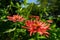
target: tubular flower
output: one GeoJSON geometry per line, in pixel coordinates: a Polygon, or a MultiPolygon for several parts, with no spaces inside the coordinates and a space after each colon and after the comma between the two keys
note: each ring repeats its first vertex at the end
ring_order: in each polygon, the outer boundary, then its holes
{"type": "Polygon", "coordinates": [[[25,19],[21,16],[17,15],[12,15],[14,16],[7,16],[8,20],[15,22],[17,21],[20,22],[21,22],[25,19]]]}
{"type": "Polygon", "coordinates": [[[39,20],[40,19],[39,16],[29,16],[29,18],[36,18],[36,20],[39,20]]]}
{"type": "Polygon", "coordinates": [[[37,21],[33,20],[35,21],[29,20],[28,20],[24,23],[27,25],[22,28],[26,28],[30,33],[30,36],[33,34],[38,32],[41,36],[42,35],[48,36],[50,34],[47,32],[50,28],[49,29],[50,24],[47,25],[45,22],[39,21],[37,21]]]}
{"type": "Polygon", "coordinates": [[[53,23],[53,20],[47,20],[48,23],[53,23]]]}

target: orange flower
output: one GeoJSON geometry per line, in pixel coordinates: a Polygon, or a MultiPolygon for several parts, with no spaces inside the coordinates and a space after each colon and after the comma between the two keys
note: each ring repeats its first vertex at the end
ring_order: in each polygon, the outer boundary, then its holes
{"type": "Polygon", "coordinates": [[[12,15],[14,16],[7,16],[8,20],[15,22],[17,21],[20,22],[24,20],[25,19],[21,16],[17,15],[12,15]]]}
{"type": "Polygon", "coordinates": [[[27,25],[23,27],[25,28],[30,32],[30,36],[34,33],[38,32],[39,33],[41,34],[39,35],[43,35],[48,36],[50,34],[47,32],[50,28],[49,29],[50,24],[47,25],[45,22],[39,21],[37,21],[33,20],[35,21],[29,20],[28,20],[24,23],[27,25]]]}
{"type": "Polygon", "coordinates": [[[47,20],[48,23],[52,23],[54,21],[52,20],[47,20]]]}
{"type": "Polygon", "coordinates": [[[36,20],[39,20],[40,19],[39,16],[29,16],[29,18],[36,18],[36,20]]]}

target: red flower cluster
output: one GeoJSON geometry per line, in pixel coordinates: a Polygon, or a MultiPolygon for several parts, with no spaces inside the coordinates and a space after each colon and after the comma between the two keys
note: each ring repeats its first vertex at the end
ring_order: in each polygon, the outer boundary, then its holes
{"type": "Polygon", "coordinates": [[[21,16],[17,15],[12,15],[14,16],[7,16],[8,20],[15,22],[17,21],[20,22],[24,20],[25,19],[21,16]]]}
{"type": "Polygon", "coordinates": [[[33,20],[35,21],[29,20],[28,20],[24,23],[27,25],[22,27],[25,28],[30,32],[30,35],[31,37],[32,33],[36,33],[37,31],[40,35],[44,35],[48,37],[49,33],[47,32],[50,28],[48,27],[51,25],[44,22],[40,21],[33,20]]]}

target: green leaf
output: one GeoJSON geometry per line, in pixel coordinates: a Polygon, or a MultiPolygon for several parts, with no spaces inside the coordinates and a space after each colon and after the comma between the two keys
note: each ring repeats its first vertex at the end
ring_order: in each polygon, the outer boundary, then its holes
{"type": "Polygon", "coordinates": [[[13,2],[11,2],[11,6],[14,6],[13,2]]]}
{"type": "Polygon", "coordinates": [[[60,17],[58,17],[57,20],[60,21],[60,17]]]}
{"type": "Polygon", "coordinates": [[[9,33],[15,30],[16,28],[15,26],[15,28],[7,30],[4,32],[2,33],[9,33]]]}
{"type": "Polygon", "coordinates": [[[17,29],[17,32],[26,32],[26,29],[17,29]]]}
{"type": "Polygon", "coordinates": [[[56,25],[55,23],[51,25],[52,30],[53,29],[57,26],[56,25]]]}
{"type": "Polygon", "coordinates": [[[53,18],[53,16],[50,16],[49,19],[52,20],[53,18]]]}
{"type": "Polygon", "coordinates": [[[27,1],[28,0],[24,0],[24,4],[26,5],[27,1]]]}
{"type": "Polygon", "coordinates": [[[39,38],[43,39],[47,38],[45,36],[40,36],[39,38]]]}
{"type": "Polygon", "coordinates": [[[2,16],[1,19],[7,18],[6,17],[6,16],[2,16]]]}
{"type": "Polygon", "coordinates": [[[31,40],[36,40],[34,38],[30,38],[32,39],[28,39],[31,40]]]}
{"type": "Polygon", "coordinates": [[[16,7],[19,8],[20,8],[20,7],[19,3],[16,3],[16,7]]]}

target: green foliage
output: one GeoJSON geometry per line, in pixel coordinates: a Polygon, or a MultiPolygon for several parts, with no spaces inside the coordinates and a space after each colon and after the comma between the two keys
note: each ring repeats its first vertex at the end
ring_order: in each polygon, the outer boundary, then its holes
{"type": "Polygon", "coordinates": [[[0,0],[1,2],[0,2],[0,40],[60,40],[60,4],[59,3],[60,3],[60,1],[59,0],[49,0],[49,1],[48,0],[37,0],[39,2],[39,4],[31,3],[30,4],[27,4],[27,0],[23,0],[23,2],[20,2],[19,1],[17,2],[17,1],[12,1],[12,0],[0,0]],[[25,29],[22,28],[22,26],[24,26],[25,24],[24,24],[26,20],[28,20],[30,15],[33,15],[33,16],[39,16],[41,20],[43,20],[45,23],[47,19],[53,20],[53,22],[52,25],[50,26],[51,30],[48,31],[50,34],[49,37],[42,36],[37,33],[35,35],[34,34],[31,36],[29,35],[29,32],[25,29]],[[12,15],[15,15],[17,14],[23,16],[25,18],[25,21],[22,22],[12,22],[12,21],[10,21],[7,19],[7,16],[11,15],[12,16],[12,15]],[[24,8],[23,7],[21,7],[22,4],[24,4],[25,7],[24,8]],[[50,3],[50,5],[48,5],[50,3]],[[28,6],[27,5],[28,5],[28,6]],[[26,7],[27,6],[27,7],[26,7]]]}

